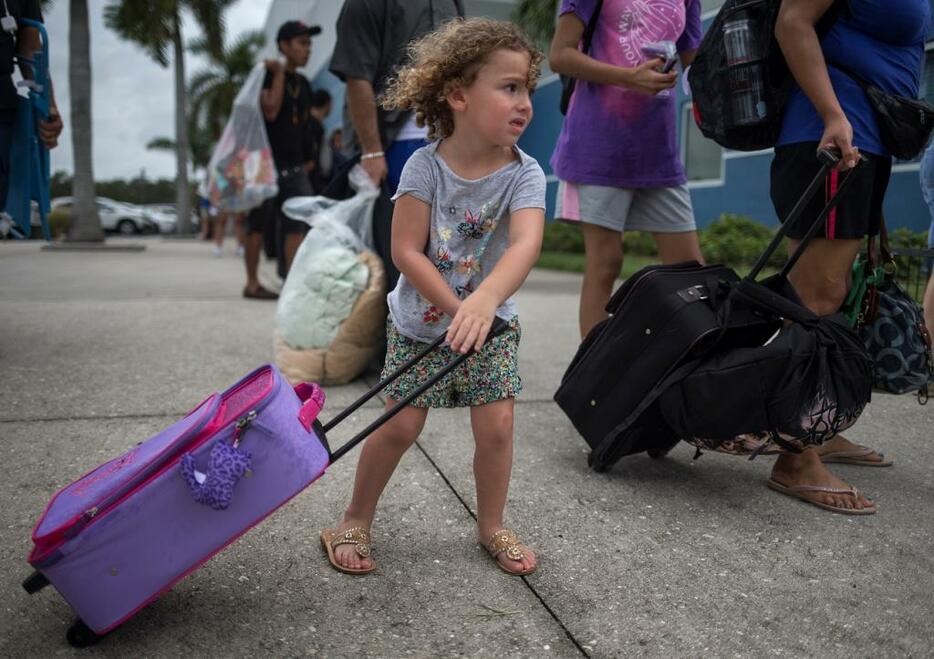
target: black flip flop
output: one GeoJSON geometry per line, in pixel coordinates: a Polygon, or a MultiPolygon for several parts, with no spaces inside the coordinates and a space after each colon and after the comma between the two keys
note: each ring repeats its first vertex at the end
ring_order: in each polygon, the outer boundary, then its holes
{"type": "Polygon", "coordinates": [[[279,295],[261,286],[259,286],[256,290],[252,291],[246,288],[243,291],[243,297],[248,299],[271,300],[277,300],[279,295]]]}

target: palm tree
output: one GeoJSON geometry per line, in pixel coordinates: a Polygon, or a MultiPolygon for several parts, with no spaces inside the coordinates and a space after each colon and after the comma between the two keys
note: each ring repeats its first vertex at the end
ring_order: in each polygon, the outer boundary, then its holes
{"type": "Polygon", "coordinates": [[[176,209],[179,233],[191,233],[191,202],[188,178],[189,141],[182,27],[182,10],[187,9],[193,14],[203,33],[206,46],[213,54],[222,52],[224,27],[223,13],[233,0],[148,0],[144,2],[137,0],[112,0],[105,10],[105,23],[120,36],[142,46],[156,62],[163,66],[168,66],[168,49],[172,46],[175,78],[176,120],[175,148],[177,165],[176,192],[176,209]]]}
{"type": "Polygon", "coordinates": [[[539,46],[544,48],[546,52],[554,33],[558,0],[520,0],[516,5],[512,14],[512,20],[519,24],[539,46]]]}
{"type": "Polygon", "coordinates": [[[92,155],[91,87],[90,42],[87,0],[70,0],[69,55],[69,72],[71,131],[74,160],[74,176],[72,182],[72,198],[71,223],[67,240],[79,242],[102,242],[104,238],[97,210],[92,155]]]}
{"type": "MultiPolygon", "coordinates": [[[[188,49],[192,53],[207,56],[210,67],[201,70],[193,76],[189,83],[187,93],[190,100],[188,117],[189,151],[194,169],[207,168],[215,144],[220,138],[231,112],[235,97],[252,70],[265,43],[265,34],[261,31],[250,31],[243,34],[219,55],[212,52],[206,40],[202,37],[190,44],[188,49]]],[[[175,151],[177,143],[169,137],[159,136],[147,143],[147,149],[175,151]]]]}
{"type": "Polygon", "coordinates": [[[220,137],[231,112],[235,97],[254,67],[265,44],[265,35],[261,30],[244,32],[236,41],[219,53],[212,52],[206,39],[199,39],[190,45],[189,50],[193,53],[204,55],[208,58],[209,67],[201,70],[194,75],[189,83],[188,91],[191,101],[190,108],[192,123],[215,143],[220,137]]]}

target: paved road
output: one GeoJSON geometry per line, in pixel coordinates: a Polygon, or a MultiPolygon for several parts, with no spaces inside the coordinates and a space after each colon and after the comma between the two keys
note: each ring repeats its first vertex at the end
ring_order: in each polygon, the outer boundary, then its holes
{"type": "MultiPolygon", "coordinates": [[[[682,444],[661,462],[633,456],[605,475],[587,471],[585,446],[550,398],[575,347],[578,276],[536,270],[518,298],[523,327],[521,370],[525,387],[517,409],[516,459],[509,503],[509,522],[541,555],[541,570],[524,581],[499,572],[474,540],[471,441],[464,411],[433,411],[419,445],[405,456],[384,497],[374,529],[377,573],[361,579],[331,571],[317,542],[318,529],[335,521],[348,497],[355,463],[353,455],[333,467],[318,483],[92,650],[88,656],[262,655],[385,656],[840,656],[932,656],[934,607],[934,404],[922,408],[910,397],[876,397],[851,436],[894,455],[897,466],[886,470],[839,466],[838,473],[873,496],[881,510],[875,517],[853,518],[829,514],[770,492],[764,484],[771,462],[707,454],[694,462],[692,449],[682,444]]],[[[0,464],[6,466],[0,484],[0,578],[4,593],[0,622],[0,656],[46,656],[70,653],[62,636],[72,614],[52,588],[30,598],[20,589],[34,521],[55,489],[174,421],[211,391],[223,388],[271,356],[274,305],[241,299],[242,263],[234,258],[212,259],[207,243],[149,240],[144,253],[45,254],[34,244],[0,244],[0,464]]],[[[366,390],[365,383],[329,388],[325,419],[366,390]]],[[[377,413],[376,402],[359,411],[329,437],[334,445],[377,413]]]]}

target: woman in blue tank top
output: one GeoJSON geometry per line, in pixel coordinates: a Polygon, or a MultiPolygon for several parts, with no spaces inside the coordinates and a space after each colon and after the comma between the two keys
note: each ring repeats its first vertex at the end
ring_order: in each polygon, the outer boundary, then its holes
{"type": "MultiPolygon", "coordinates": [[[[818,148],[833,147],[842,153],[841,165],[826,177],[824,195],[817,195],[789,229],[792,251],[808,230],[844,175],[856,177],[789,277],[805,305],[820,316],[837,312],[846,296],[850,270],[866,236],[878,234],[883,203],[893,159],[881,140],[879,125],[862,87],[839,67],[843,67],[889,93],[917,98],[931,10],[928,0],[783,0],[774,32],[797,84],[787,104],[771,170],[770,193],[778,218],[785,218],[821,167],[815,155],[818,148]],[[839,14],[831,27],[820,39],[814,27],[829,10],[839,14]]],[[[873,449],[855,445],[839,435],[823,445],[798,455],[781,455],[772,470],[769,487],[835,512],[850,514],[872,514],[876,509],[872,501],[832,474],[824,464],[834,462],[884,467],[893,463],[873,449]]]]}

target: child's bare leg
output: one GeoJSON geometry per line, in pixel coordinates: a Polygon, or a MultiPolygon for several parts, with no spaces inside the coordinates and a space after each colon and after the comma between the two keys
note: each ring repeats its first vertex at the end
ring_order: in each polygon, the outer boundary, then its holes
{"type": "MultiPolygon", "coordinates": [[[[365,442],[361,451],[356,471],[352,498],[337,528],[340,532],[357,526],[370,530],[378,500],[402,456],[418,437],[422,429],[428,412],[427,408],[419,408],[408,406],[374,432],[365,442]]],[[[370,558],[363,558],[358,555],[353,545],[344,544],[335,547],[335,558],[341,565],[351,568],[368,568],[372,564],[370,558]]],[[[395,400],[387,399],[386,410],[395,405],[395,400]]]]}
{"type": "MultiPolygon", "coordinates": [[[[478,538],[486,546],[494,532],[503,528],[503,514],[507,496],[512,463],[514,399],[510,398],[471,408],[471,420],[475,443],[474,470],[477,493],[478,538]]],[[[521,561],[512,561],[503,552],[496,558],[510,571],[517,572],[529,570],[536,565],[535,555],[523,545],[524,556],[521,561]]]]}

